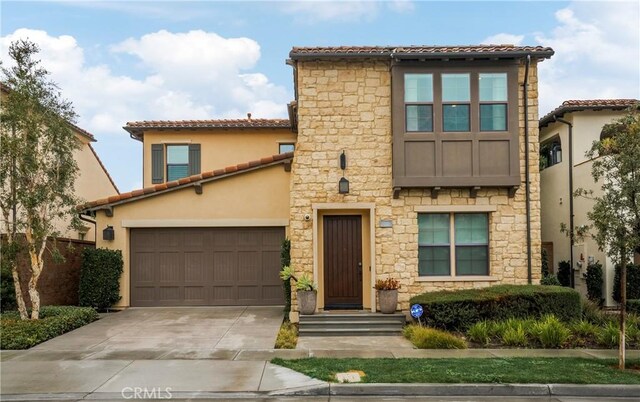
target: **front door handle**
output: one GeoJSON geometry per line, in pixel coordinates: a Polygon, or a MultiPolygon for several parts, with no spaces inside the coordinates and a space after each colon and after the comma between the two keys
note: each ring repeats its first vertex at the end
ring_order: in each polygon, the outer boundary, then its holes
{"type": "Polygon", "coordinates": [[[362,275],[362,262],[358,262],[358,271],[359,275],[362,275]]]}

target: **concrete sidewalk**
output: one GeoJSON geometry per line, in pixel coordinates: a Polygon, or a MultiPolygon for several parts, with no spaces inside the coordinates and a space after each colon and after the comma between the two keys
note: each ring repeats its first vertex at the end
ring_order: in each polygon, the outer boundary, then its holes
{"type": "MultiPolygon", "coordinates": [[[[617,359],[619,351],[607,349],[478,349],[448,350],[393,349],[296,349],[292,350],[284,349],[180,349],[111,350],[91,351],[62,351],[34,349],[23,351],[0,351],[0,362],[19,361],[68,361],[121,360],[125,361],[142,360],[156,361],[161,360],[211,360],[242,361],[268,361],[273,358],[294,359],[313,357],[344,358],[495,358],[524,357],[566,357],[612,359],[617,359]]],[[[640,350],[627,350],[627,359],[640,359],[640,350]]]]}

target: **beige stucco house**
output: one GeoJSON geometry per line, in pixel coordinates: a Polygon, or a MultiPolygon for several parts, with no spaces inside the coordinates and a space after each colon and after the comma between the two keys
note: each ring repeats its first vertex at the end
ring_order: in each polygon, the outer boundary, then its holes
{"type": "Polygon", "coordinates": [[[603,272],[605,305],[610,306],[616,305],[612,295],[614,280],[614,266],[610,258],[601,250],[590,236],[575,239],[573,248],[569,237],[560,230],[563,223],[569,229],[571,212],[573,208],[574,227],[582,227],[591,223],[586,214],[592,209],[593,201],[582,197],[571,197],[570,184],[574,191],[579,188],[593,190],[596,197],[601,191],[600,183],[595,183],[591,175],[592,160],[588,159],[585,155],[595,141],[599,140],[603,126],[623,116],[626,109],[639,101],[634,99],[596,99],[592,100],[568,100],[540,119],[541,189],[541,213],[542,220],[541,233],[543,245],[547,253],[552,272],[557,272],[559,261],[573,261],[573,279],[575,288],[586,296],[586,285],[585,276],[588,263],[599,262],[603,267],[603,272]]]}
{"type": "MultiPolygon", "coordinates": [[[[91,144],[97,141],[94,135],[72,123],[69,123],[70,128],[78,141],[79,145],[78,149],[74,150],[74,158],[78,167],[78,175],[75,182],[75,194],[82,200],[87,201],[115,194],[120,192],[91,144]]],[[[91,242],[95,242],[95,226],[90,220],[83,223],[81,230],[70,229],[70,220],[60,220],[55,223],[55,228],[61,238],[75,240],[85,240],[91,242]]],[[[5,85],[0,85],[0,89],[3,99],[10,91],[5,85]]]]}
{"type": "Polygon", "coordinates": [[[93,201],[85,206],[85,212],[96,217],[98,230],[109,229],[97,239],[98,246],[122,250],[125,261],[120,306],[281,304],[283,291],[278,277],[280,245],[285,236],[291,239],[291,263],[297,275],[307,272],[318,285],[318,308],[376,309],[375,280],[393,277],[401,282],[399,309],[408,310],[410,296],[429,290],[487,286],[501,283],[522,284],[540,281],[540,223],[537,64],[553,55],[552,48],[503,45],[456,47],[333,47],[293,48],[287,63],[293,68],[295,99],[289,106],[290,120],[266,119],[134,122],[124,126],[133,138],[144,142],[144,189],[93,201]]]}

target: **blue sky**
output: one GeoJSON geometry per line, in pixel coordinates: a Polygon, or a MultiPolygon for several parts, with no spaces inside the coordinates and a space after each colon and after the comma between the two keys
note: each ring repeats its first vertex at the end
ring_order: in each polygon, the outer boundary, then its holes
{"type": "Polygon", "coordinates": [[[141,186],[141,144],[130,139],[122,127],[127,121],[147,119],[175,119],[244,117],[248,111],[255,117],[286,117],[285,103],[293,98],[291,69],[284,62],[292,46],[359,45],[379,45],[508,43],[551,46],[557,54],[540,67],[540,116],[567,99],[640,97],[640,5],[637,1],[617,2],[504,1],[494,2],[370,1],[226,2],[210,1],[188,2],[148,1],[144,2],[50,1],[45,2],[3,1],[1,7],[0,50],[5,61],[7,45],[14,39],[27,37],[40,44],[42,60],[80,115],[78,124],[97,136],[96,148],[122,192],[141,186]]]}

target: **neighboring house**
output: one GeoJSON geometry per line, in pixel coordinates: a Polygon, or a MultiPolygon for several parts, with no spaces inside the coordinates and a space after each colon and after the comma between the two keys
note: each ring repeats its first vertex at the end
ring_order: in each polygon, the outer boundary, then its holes
{"type": "Polygon", "coordinates": [[[401,281],[399,309],[408,310],[410,297],[429,290],[481,287],[499,283],[522,284],[540,281],[540,253],[539,154],[535,152],[538,142],[537,63],[554,55],[551,48],[503,45],[458,47],[359,47],[293,48],[288,63],[294,70],[295,100],[289,106],[291,124],[276,120],[157,122],[128,123],[125,129],[144,142],[144,189],[91,202],[84,207],[97,218],[98,230],[109,229],[97,240],[99,246],[123,250],[126,268],[121,283],[122,300],[118,306],[272,304],[282,301],[281,283],[278,278],[280,241],[287,235],[291,240],[291,263],[297,276],[307,272],[318,284],[318,308],[376,309],[376,298],[372,288],[376,280],[392,277],[401,281]],[[295,154],[278,147],[277,142],[295,144],[295,154]],[[183,146],[172,151],[170,144],[183,146]]]}
{"type": "MultiPolygon", "coordinates": [[[[75,182],[75,195],[84,201],[91,200],[119,193],[119,190],[101,161],[91,143],[97,141],[93,135],[85,130],[71,123],[68,124],[75,135],[80,145],[78,149],[74,150],[74,158],[78,167],[78,175],[75,182]]],[[[57,222],[55,226],[60,238],[75,240],[86,240],[91,242],[95,242],[95,230],[94,225],[90,222],[83,222],[83,227],[79,230],[69,230],[70,219],[57,222]]],[[[0,89],[3,97],[10,91],[6,86],[0,84],[0,89]]]]}
{"type": "Polygon", "coordinates": [[[574,227],[581,227],[592,224],[586,215],[593,207],[593,201],[580,197],[571,198],[570,183],[570,175],[573,175],[573,190],[580,188],[593,191],[596,196],[602,193],[600,184],[594,182],[591,174],[592,162],[585,155],[595,141],[599,140],[603,126],[623,116],[626,109],[639,101],[634,99],[597,99],[593,100],[569,100],[564,102],[557,108],[540,119],[540,163],[542,223],[541,232],[543,247],[547,252],[552,272],[557,272],[559,261],[573,261],[573,277],[575,288],[586,296],[586,285],[585,276],[587,267],[590,263],[599,262],[603,267],[605,305],[610,306],[615,305],[612,296],[614,277],[614,265],[605,252],[600,250],[592,237],[576,238],[572,249],[570,239],[565,233],[561,232],[561,223],[570,228],[570,212],[573,207],[574,227]],[[569,162],[571,153],[572,163],[569,162]]]}

